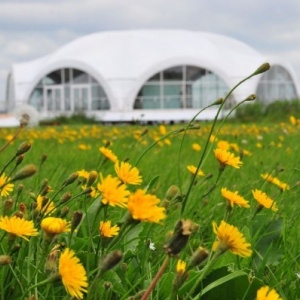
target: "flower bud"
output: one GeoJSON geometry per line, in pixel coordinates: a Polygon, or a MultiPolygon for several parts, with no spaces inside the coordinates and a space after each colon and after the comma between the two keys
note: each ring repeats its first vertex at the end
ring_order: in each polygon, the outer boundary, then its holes
{"type": "Polygon", "coordinates": [[[24,215],[26,212],[27,208],[25,203],[23,202],[22,201],[19,205],[19,209],[24,215]]]}
{"type": "Polygon", "coordinates": [[[20,154],[22,155],[18,155],[16,159],[16,166],[20,165],[22,162],[24,158],[24,154],[20,154]]]}
{"type": "Polygon", "coordinates": [[[86,184],[87,187],[90,187],[97,179],[98,175],[96,171],[92,171],[90,172],[89,173],[88,178],[86,184]]]}
{"type": "Polygon", "coordinates": [[[20,155],[25,153],[30,150],[31,147],[31,143],[27,142],[25,142],[21,144],[17,149],[16,155],[15,155],[16,157],[20,155]]]}
{"type": "Polygon", "coordinates": [[[74,173],[72,173],[63,183],[64,187],[65,186],[69,185],[76,181],[78,177],[78,173],[76,172],[74,173]]]}
{"type": "Polygon", "coordinates": [[[248,96],[244,101],[254,101],[256,99],[256,95],[254,94],[252,94],[248,96]]]}
{"type": "Polygon", "coordinates": [[[203,262],[208,258],[209,254],[208,250],[202,247],[199,247],[193,255],[189,263],[189,266],[187,267],[191,268],[199,265],[203,262]]]}
{"type": "Polygon", "coordinates": [[[10,264],[12,260],[10,256],[6,255],[0,255],[0,264],[1,266],[10,264]]]}
{"type": "Polygon", "coordinates": [[[83,216],[83,213],[80,211],[75,211],[72,216],[71,223],[71,232],[72,232],[77,228],[81,221],[83,216]]]}
{"type": "Polygon", "coordinates": [[[212,105],[220,105],[224,103],[224,99],[222,98],[217,99],[214,103],[213,101],[212,105]]]}
{"type": "Polygon", "coordinates": [[[18,180],[24,179],[33,176],[37,171],[36,165],[30,164],[28,165],[27,165],[17,172],[11,180],[11,182],[18,180]]]}
{"type": "Polygon", "coordinates": [[[60,202],[63,203],[64,203],[70,200],[72,196],[70,192],[67,192],[61,197],[60,202]]]}
{"type": "Polygon", "coordinates": [[[171,185],[167,191],[165,197],[167,200],[171,200],[178,196],[180,193],[180,192],[179,188],[175,185],[171,185]]]}
{"type": "Polygon", "coordinates": [[[115,266],[121,261],[123,257],[123,253],[121,251],[117,250],[115,250],[108,254],[103,257],[99,264],[99,268],[100,272],[104,272],[107,271],[111,269],[115,266]]]}
{"type": "Polygon", "coordinates": [[[46,161],[48,156],[46,155],[48,154],[42,154],[41,159],[41,164],[42,164],[46,161]]]}
{"type": "Polygon", "coordinates": [[[268,63],[263,63],[253,74],[253,75],[257,75],[265,72],[269,70],[270,68],[270,64],[268,63]]]}
{"type": "Polygon", "coordinates": [[[69,212],[70,211],[69,207],[63,207],[60,213],[60,218],[65,218],[69,212]]]}
{"type": "Polygon", "coordinates": [[[4,202],[3,209],[4,215],[5,215],[12,209],[14,202],[12,198],[10,197],[11,198],[7,198],[4,202]]]}

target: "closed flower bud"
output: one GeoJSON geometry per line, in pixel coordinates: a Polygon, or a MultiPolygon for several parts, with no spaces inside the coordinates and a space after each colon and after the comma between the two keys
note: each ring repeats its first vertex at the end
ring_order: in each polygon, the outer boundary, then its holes
{"type": "Polygon", "coordinates": [[[12,260],[10,256],[6,255],[0,255],[0,264],[1,266],[10,264],[12,260]]]}
{"type": "Polygon", "coordinates": [[[268,63],[263,63],[253,74],[253,75],[257,75],[265,72],[269,70],[270,68],[270,64],[268,63]]]}
{"type": "Polygon", "coordinates": [[[222,98],[217,99],[214,103],[213,101],[212,105],[220,105],[224,103],[224,99],[222,98]]]}
{"type": "Polygon", "coordinates": [[[96,171],[92,171],[90,172],[89,173],[88,178],[86,184],[87,187],[90,187],[97,179],[98,175],[96,171]]]}
{"type": "Polygon", "coordinates": [[[72,216],[71,223],[71,232],[72,232],[77,228],[81,221],[83,216],[83,213],[80,211],[75,211],[72,216]]]}
{"type": "Polygon", "coordinates": [[[36,200],[37,198],[36,194],[32,192],[31,193],[30,191],[29,196],[31,199],[36,200]]]}
{"type": "Polygon", "coordinates": [[[42,154],[41,159],[41,164],[43,164],[47,159],[47,154],[42,154]]]}
{"type": "Polygon", "coordinates": [[[17,188],[17,194],[19,195],[23,190],[24,189],[24,185],[23,184],[19,184],[17,188]]]}
{"type": "Polygon", "coordinates": [[[16,159],[16,166],[17,166],[22,163],[23,159],[24,159],[24,155],[22,154],[23,155],[18,155],[16,159]]]}
{"type": "Polygon", "coordinates": [[[68,207],[63,207],[60,213],[60,218],[65,218],[68,214],[70,210],[68,207]]]}
{"type": "Polygon", "coordinates": [[[112,289],[113,286],[111,282],[107,281],[105,281],[103,285],[104,287],[104,289],[108,290],[112,289]]]}
{"type": "Polygon", "coordinates": [[[115,250],[108,254],[103,257],[99,264],[99,269],[101,273],[102,273],[111,269],[115,266],[121,261],[123,257],[123,253],[121,251],[117,250],[115,250]]]}
{"type": "Polygon", "coordinates": [[[76,173],[72,173],[63,183],[64,187],[65,186],[69,185],[76,181],[79,175],[75,172],[76,173]]]}
{"type": "Polygon", "coordinates": [[[199,265],[203,262],[208,258],[209,254],[208,250],[202,247],[199,247],[193,255],[189,263],[189,266],[187,267],[191,268],[199,265]]]}
{"type": "Polygon", "coordinates": [[[60,202],[64,203],[70,200],[72,196],[70,192],[67,192],[61,197],[60,202]]]}
{"type": "Polygon", "coordinates": [[[22,202],[19,204],[19,208],[22,213],[25,214],[27,209],[26,206],[26,204],[22,202]]]}
{"type": "Polygon", "coordinates": [[[176,197],[180,194],[180,190],[179,189],[176,185],[171,185],[173,186],[170,186],[166,193],[165,197],[167,200],[171,200],[176,197]]]}
{"type": "Polygon", "coordinates": [[[25,142],[21,144],[18,148],[16,154],[16,156],[18,156],[25,153],[30,150],[31,146],[31,143],[27,142],[25,142]]]}
{"type": "Polygon", "coordinates": [[[21,211],[17,211],[12,215],[15,216],[18,218],[22,219],[24,215],[21,211]]]}
{"type": "Polygon", "coordinates": [[[256,95],[254,94],[252,94],[248,96],[244,101],[252,101],[256,99],[256,95]]]}
{"type": "Polygon", "coordinates": [[[14,203],[12,198],[9,198],[5,200],[3,208],[4,214],[5,215],[10,211],[13,206],[14,203]]]}
{"type": "Polygon", "coordinates": [[[30,164],[28,165],[27,165],[17,172],[13,178],[12,177],[11,182],[18,180],[24,179],[32,176],[36,173],[37,169],[35,165],[31,164],[30,164]]]}

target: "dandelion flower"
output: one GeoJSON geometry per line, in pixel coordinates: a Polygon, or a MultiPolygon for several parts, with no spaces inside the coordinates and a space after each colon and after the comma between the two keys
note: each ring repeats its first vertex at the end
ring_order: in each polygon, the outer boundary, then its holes
{"type": "Polygon", "coordinates": [[[47,215],[48,214],[55,211],[55,204],[47,198],[44,197],[40,195],[39,194],[36,201],[37,207],[36,205],[36,210],[43,213],[47,215]]]}
{"type": "Polygon", "coordinates": [[[7,181],[9,181],[9,178],[3,173],[0,177],[0,196],[7,196],[13,191],[14,185],[15,184],[10,183],[6,184],[7,181]]]}
{"type": "Polygon", "coordinates": [[[261,177],[268,182],[269,182],[277,186],[282,190],[285,191],[285,190],[289,190],[290,188],[288,184],[282,182],[277,178],[270,175],[272,174],[267,173],[265,174],[261,174],[261,177]]]}
{"type": "Polygon", "coordinates": [[[271,198],[267,196],[267,194],[257,189],[253,190],[252,189],[252,193],[254,197],[261,206],[266,208],[271,209],[274,211],[278,211],[278,209],[277,205],[271,198]]]}
{"type": "Polygon", "coordinates": [[[118,160],[117,156],[112,152],[113,151],[105,147],[100,147],[99,150],[104,157],[109,160],[113,162],[114,163],[116,163],[118,160]]]}
{"type": "Polygon", "coordinates": [[[111,221],[105,221],[107,222],[100,221],[99,231],[101,236],[103,237],[110,238],[119,234],[120,227],[116,225],[112,226],[111,225],[111,221]]]}
{"type": "Polygon", "coordinates": [[[135,193],[130,195],[128,199],[128,209],[133,219],[147,222],[151,222],[158,223],[166,217],[165,212],[165,208],[156,206],[161,202],[155,195],[146,194],[145,190],[139,189],[135,193]]]}
{"type": "Polygon", "coordinates": [[[117,162],[115,165],[115,170],[118,177],[123,183],[134,185],[138,185],[141,184],[142,180],[142,178],[139,174],[139,170],[135,167],[132,167],[129,163],[125,162],[120,162],[122,163],[117,162]]]}
{"type": "Polygon", "coordinates": [[[86,293],[88,285],[87,279],[86,272],[83,266],[75,255],[74,251],[66,248],[61,255],[59,259],[59,267],[58,265],[59,274],[66,290],[72,297],[76,298],[83,299],[83,293],[86,293]]]}
{"type": "Polygon", "coordinates": [[[201,146],[197,143],[193,143],[192,145],[192,149],[195,151],[200,151],[201,150],[201,146]]]}
{"type": "Polygon", "coordinates": [[[5,217],[1,216],[0,219],[0,228],[13,236],[17,236],[22,238],[28,241],[27,235],[28,236],[37,236],[38,232],[36,228],[34,228],[34,224],[32,220],[29,221],[15,216],[10,217],[6,216],[5,217]]]}
{"type": "Polygon", "coordinates": [[[247,243],[243,235],[238,229],[238,228],[229,224],[222,220],[218,228],[216,222],[213,222],[213,230],[217,237],[217,239],[214,243],[212,248],[214,252],[215,251],[219,250],[223,253],[228,250],[235,254],[243,257],[247,257],[251,256],[252,252],[250,243],[247,243]]]}
{"type": "Polygon", "coordinates": [[[257,300],[282,300],[282,299],[277,292],[273,289],[272,289],[268,286],[262,286],[257,292],[257,300]]]}
{"type": "Polygon", "coordinates": [[[246,200],[241,196],[239,195],[237,191],[234,192],[230,191],[226,188],[222,188],[221,191],[223,197],[227,200],[231,207],[232,207],[235,205],[241,206],[239,207],[249,208],[250,206],[247,200],[246,200]]]}
{"type": "Polygon", "coordinates": [[[112,206],[116,206],[125,207],[127,206],[127,198],[130,193],[127,189],[126,191],[126,186],[117,178],[110,175],[109,175],[105,178],[104,179],[101,173],[100,175],[100,183],[98,183],[97,187],[100,192],[102,195],[102,203],[104,204],[108,204],[112,206]]]}
{"type": "Polygon", "coordinates": [[[56,235],[65,232],[69,232],[70,230],[70,223],[65,220],[65,219],[53,217],[46,217],[48,218],[44,218],[41,223],[41,227],[46,233],[52,235],[56,235]]]}
{"type": "Polygon", "coordinates": [[[221,140],[217,142],[217,148],[222,149],[226,151],[228,151],[230,148],[230,144],[229,142],[224,140],[221,140]]]}
{"type": "Polygon", "coordinates": [[[235,168],[240,168],[240,167],[242,164],[239,157],[236,157],[231,153],[227,151],[220,148],[217,148],[214,150],[215,156],[219,162],[220,166],[220,170],[221,168],[223,170],[227,165],[231,166],[235,168]]]}
{"type": "MultiPolygon", "coordinates": [[[[189,165],[188,164],[187,169],[192,175],[195,175],[197,170],[197,168],[193,165],[189,165]]],[[[198,170],[197,175],[199,176],[203,176],[205,175],[203,171],[202,170],[198,170]]]]}

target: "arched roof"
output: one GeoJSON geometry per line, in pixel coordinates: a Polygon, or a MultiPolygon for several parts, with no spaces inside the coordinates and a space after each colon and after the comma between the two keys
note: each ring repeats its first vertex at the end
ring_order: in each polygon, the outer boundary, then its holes
{"type": "MultiPolygon", "coordinates": [[[[235,39],[213,33],[181,30],[134,30],[130,31],[108,31],[91,34],[77,39],[67,44],[51,54],[34,61],[13,66],[13,71],[15,83],[21,82],[26,83],[22,89],[16,89],[18,99],[26,99],[38,81],[48,73],[58,68],[69,67],[79,68],[93,76],[103,87],[113,104],[113,108],[118,109],[125,105],[131,105],[137,92],[145,81],[154,74],[166,68],[178,65],[193,65],[208,69],[217,74],[231,87],[243,78],[251,73],[259,66],[266,61],[266,57],[247,45],[235,39]]],[[[241,96],[247,96],[255,92],[255,87],[258,79],[254,79],[244,85],[241,96]]]]}

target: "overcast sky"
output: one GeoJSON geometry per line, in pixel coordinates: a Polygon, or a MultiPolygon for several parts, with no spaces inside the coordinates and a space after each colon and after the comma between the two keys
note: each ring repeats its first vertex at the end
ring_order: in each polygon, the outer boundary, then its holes
{"type": "Polygon", "coordinates": [[[292,64],[300,80],[300,0],[156,0],[27,0],[0,0],[0,102],[5,99],[5,81],[12,64],[37,58],[52,52],[66,43],[86,34],[102,31],[113,30],[144,29],[150,28],[179,29],[206,31],[227,35],[245,42],[263,54],[279,56],[292,64]]]}

